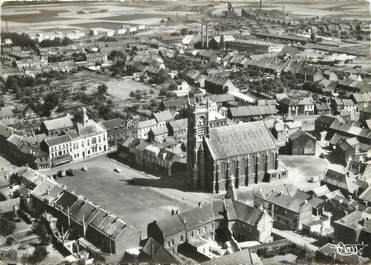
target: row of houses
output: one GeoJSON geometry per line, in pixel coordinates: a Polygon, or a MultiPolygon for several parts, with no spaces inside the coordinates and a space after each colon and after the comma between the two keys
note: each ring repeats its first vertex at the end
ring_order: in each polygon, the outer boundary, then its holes
{"type": "Polygon", "coordinates": [[[69,241],[85,239],[95,247],[86,249],[95,257],[108,257],[113,260],[112,255],[116,261],[120,261],[126,250],[133,248],[138,248],[141,238],[140,231],[125,222],[125,221],[80,195],[73,192],[51,179],[43,175],[37,174],[29,168],[21,168],[16,174],[17,178],[28,187],[32,190],[23,199],[28,210],[41,216],[45,216],[45,212],[57,219],[56,225],[59,229],[57,234],[63,236],[59,239],[64,243],[69,241]],[[71,238],[66,237],[67,233],[71,238]]]}

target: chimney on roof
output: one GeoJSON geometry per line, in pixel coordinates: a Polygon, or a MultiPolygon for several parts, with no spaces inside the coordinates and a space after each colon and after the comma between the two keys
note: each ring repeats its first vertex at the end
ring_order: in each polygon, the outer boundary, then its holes
{"type": "Polygon", "coordinates": [[[173,216],[175,214],[175,210],[173,208],[171,211],[171,215],[173,216]]]}
{"type": "Polygon", "coordinates": [[[180,212],[179,209],[175,209],[177,210],[175,211],[176,215],[179,215],[180,212]]]}
{"type": "Polygon", "coordinates": [[[202,202],[198,202],[198,205],[201,209],[202,207],[202,202]]]}

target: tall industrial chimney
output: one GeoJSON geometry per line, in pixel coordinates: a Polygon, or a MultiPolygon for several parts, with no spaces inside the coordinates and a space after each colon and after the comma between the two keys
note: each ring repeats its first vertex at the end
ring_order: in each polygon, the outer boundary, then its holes
{"type": "Polygon", "coordinates": [[[204,39],[203,26],[205,25],[201,24],[201,48],[204,48],[204,39]]]}
{"type": "Polygon", "coordinates": [[[259,13],[261,13],[262,7],[262,0],[260,0],[259,11],[259,13]]]}
{"type": "Polygon", "coordinates": [[[206,32],[206,45],[205,45],[208,50],[208,38],[209,40],[208,35],[208,24],[206,24],[206,30],[205,28],[206,32]]]}

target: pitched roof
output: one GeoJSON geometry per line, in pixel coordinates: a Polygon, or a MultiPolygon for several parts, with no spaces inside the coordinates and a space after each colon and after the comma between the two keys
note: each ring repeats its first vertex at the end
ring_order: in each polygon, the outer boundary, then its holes
{"type": "Polygon", "coordinates": [[[213,157],[215,160],[230,157],[263,151],[277,148],[274,138],[265,125],[263,121],[253,122],[245,123],[210,129],[209,136],[205,140],[213,157]]]}
{"type": "Polygon", "coordinates": [[[295,198],[287,195],[282,192],[280,192],[272,191],[265,199],[269,202],[273,204],[281,206],[283,208],[290,210],[294,212],[300,212],[302,208],[305,204],[305,200],[295,198]]]}
{"type": "Polygon", "coordinates": [[[185,225],[187,230],[190,230],[198,227],[202,225],[210,222],[215,220],[214,213],[213,203],[206,203],[208,204],[204,204],[200,207],[196,207],[191,209],[191,210],[181,213],[180,212],[180,217],[183,221],[185,225]]]}
{"type": "Polygon", "coordinates": [[[161,122],[165,122],[171,120],[173,120],[173,117],[170,111],[168,110],[166,110],[161,112],[155,113],[153,115],[154,117],[158,123],[161,122]]]}
{"type": "Polygon", "coordinates": [[[120,128],[123,128],[125,126],[124,121],[120,118],[114,118],[116,119],[106,120],[108,121],[103,121],[102,124],[108,131],[113,130],[120,128]]]}
{"type": "Polygon", "coordinates": [[[165,126],[158,126],[160,127],[151,128],[150,131],[152,131],[153,135],[156,136],[166,134],[168,134],[168,128],[165,126]]]}
{"type": "Polygon", "coordinates": [[[175,215],[170,216],[157,221],[155,221],[164,235],[165,236],[170,236],[186,230],[186,228],[184,223],[179,215],[175,214],[175,215]]]}
{"type": "Polygon", "coordinates": [[[278,113],[278,111],[275,105],[260,105],[256,106],[245,106],[235,107],[231,107],[230,110],[232,117],[242,117],[270,115],[274,115],[278,113]]]}
{"type": "Polygon", "coordinates": [[[68,115],[60,118],[49,120],[42,121],[45,127],[48,131],[56,130],[66,128],[73,127],[72,116],[68,115]]]}
{"type": "Polygon", "coordinates": [[[188,127],[188,120],[186,117],[185,119],[181,119],[172,121],[169,122],[169,124],[174,132],[180,131],[182,130],[186,130],[188,127]]]}
{"type": "Polygon", "coordinates": [[[356,179],[350,176],[347,176],[344,167],[332,165],[330,166],[329,166],[322,181],[323,182],[327,184],[329,184],[336,187],[340,189],[346,190],[352,193],[354,191],[359,187],[356,184],[356,179]]]}
{"type": "Polygon", "coordinates": [[[298,130],[290,135],[289,134],[289,139],[292,141],[297,139],[303,136],[306,136],[314,140],[316,140],[316,138],[307,132],[304,131],[300,129],[298,130]]]}
{"type": "Polygon", "coordinates": [[[227,213],[228,220],[235,219],[241,220],[241,221],[246,223],[252,226],[256,226],[257,224],[264,212],[263,211],[259,209],[240,202],[239,201],[225,200],[225,204],[227,213]]]}
{"type": "Polygon", "coordinates": [[[61,144],[70,142],[71,140],[70,136],[65,134],[66,135],[55,136],[57,137],[52,137],[44,139],[44,141],[49,147],[61,144]]]}
{"type": "Polygon", "coordinates": [[[151,119],[147,120],[138,122],[138,129],[142,129],[150,127],[157,125],[157,121],[154,119],[151,119]]]}

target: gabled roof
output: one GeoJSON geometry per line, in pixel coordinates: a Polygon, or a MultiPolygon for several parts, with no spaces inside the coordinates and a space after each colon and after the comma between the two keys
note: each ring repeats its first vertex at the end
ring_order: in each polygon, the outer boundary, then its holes
{"type": "Polygon", "coordinates": [[[260,105],[256,106],[249,106],[231,107],[230,110],[231,116],[236,118],[239,117],[259,116],[274,115],[278,113],[278,111],[275,105],[260,105]]]}
{"type": "Polygon", "coordinates": [[[172,128],[174,132],[180,131],[182,130],[186,130],[188,127],[188,120],[186,117],[185,119],[181,119],[172,121],[169,122],[169,124],[172,128]]]}
{"type": "Polygon", "coordinates": [[[329,184],[338,188],[341,189],[345,190],[351,193],[353,193],[358,187],[356,184],[356,180],[354,177],[348,176],[346,175],[345,168],[337,165],[331,165],[327,170],[323,179],[322,180],[323,183],[329,184]]]}
{"type": "Polygon", "coordinates": [[[177,214],[174,214],[174,215],[161,219],[162,220],[155,221],[164,235],[166,238],[166,236],[170,236],[186,230],[185,224],[184,223],[181,218],[182,217],[177,214]]]}
{"type": "Polygon", "coordinates": [[[278,192],[274,191],[265,199],[268,201],[276,205],[278,205],[286,209],[288,209],[294,212],[300,212],[302,208],[306,201],[292,197],[291,197],[281,192],[278,192]]]}
{"type": "Polygon", "coordinates": [[[168,134],[168,128],[165,126],[158,126],[160,127],[151,128],[150,130],[153,134],[155,136],[166,134],[168,134]]]}
{"type": "Polygon", "coordinates": [[[308,137],[314,140],[315,142],[316,140],[316,138],[307,132],[304,131],[300,129],[298,130],[290,135],[289,134],[289,138],[292,142],[293,141],[300,138],[304,136],[308,137]]]}
{"type": "Polygon", "coordinates": [[[63,117],[55,119],[42,121],[45,127],[48,131],[56,130],[60,129],[73,127],[72,116],[68,116],[70,115],[63,117]]]}
{"type": "Polygon", "coordinates": [[[245,123],[210,129],[209,138],[205,139],[212,156],[216,160],[224,158],[253,153],[277,148],[274,138],[265,125],[263,121],[253,122],[245,123]]]}
{"type": "Polygon", "coordinates": [[[150,127],[157,125],[157,121],[154,119],[151,119],[147,120],[138,122],[138,129],[142,129],[150,127]]]}
{"type": "Polygon", "coordinates": [[[227,217],[229,221],[232,220],[237,219],[252,226],[256,226],[262,216],[264,212],[263,211],[259,209],[240,202],[239,201],[225,200],[225,205],[227,213],[227,217]]]}
{"type": "Polygon", "coordinates": [[[164,111],[156,113],[153,113],[153,115],[155,119],[158,123],[161,122],[166,122],[174,119],[173,118],[173,117],[170,111],[168,110],[164,110],[164,111]]]}

